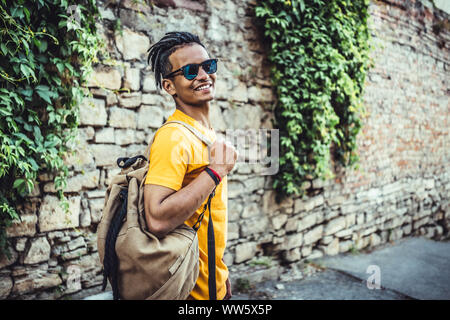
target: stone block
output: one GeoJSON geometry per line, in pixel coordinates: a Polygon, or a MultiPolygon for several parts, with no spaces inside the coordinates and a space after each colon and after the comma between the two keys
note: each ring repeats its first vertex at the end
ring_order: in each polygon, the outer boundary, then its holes
{"type": "Polygon", "coordinates": [[[86,244],[83,237],[81,236],[80,236],[76,238],[67,243],[68,249],[70,250],[74,250],[81,247],[85,247],[86,245],[86,244]]]}
{"type": "Polygon", "coordinates": [[[248,218],[257,216],[261,214],[261,210],[258,205],[258,204],[253,202],[245,206],[242,213],[242,218],[248,218]]]}
{"type": "Polygon", "coordinates": [[[287,220],[287,215],[285,214],[278,214],[271,218],[272,225],[274,230],[277,230],[283,227],[285,224],[287,220]]]}
{"type": "Polygon", "coordinates": [[[313,197],[306,200],[300,199],[295,200],[294,208],[294,212],[297,213],[305,211],[310,211],[319,206],[323,204],[324,204],[324,199],[323,195],[319,195],[314,197],[313,197]]]}
{"type": "Polygon", "coordinates": [[[303,238],[303,234],[301,233],[297,233],[295,234],[291,234],[286,236],[284,243],[282,245],[282,249],[287,250],[294,249],[292,248],[300,247],[302,244],[303,238]]]}
{"type": "Polygon", "coordinates": [[[45,232],[49,231],[67,229],[77,227],[79,226],[80,204],[80,197],[78,196],[68,198],[69,208],[67,213],[61,208],[59,199],[56,196],[48,195],[44,197],[41,205],[39,215],[39,226],[40,232],[45,232]]]}
{"type": "Polygon", "coordinates": [[[133,91],[138,91],[140,88],[140,69],[136,68],[131,68],[129,67],[125,69],[124,80],[124,87],[129,89],[133,91]]]}
{"type": "Polygon", "coordinates": [[[230,240],[238,239],[239,237],[239,225],[240,224],[231,222],[232,223],[228,223],[227,238],[228,242],[230,240]]]}
{"type": "Polygon", "coordinates": [[[112,127],[117,128],[130,128],[135,129],[137,126],[137,117],[136,113],[132,110],[116,107],[113,107],[109,108],[109,112],[110,111],[108,124],[112,127]]]}
{"type": "Polygon", "coordinates": [[[210,119],[213,126],[215,130],[221,132],[225,132],[227,128],[221,109],[217,104],[212,104],[210,107],[210,119]]]}
{"type": "Polygon", "coordinates": [[[106,125],[107,121],[107,115],[105,105],[105,100],[101,99],[91,98],[85,98],[80,105],[80,109],[79,113],[80,117],[80,124],[83,125],[102,126],[106,125]]]}
{"type": "Polygon", "coordinates": [[[135,130],[131,129],[116,129],[115,132],[115,144],[118,145],[122,146],[131,144],[135,142],[135,130]]]}
{"type": "Polygon", "coordinates": [[[47,237],[41,237],[31,240],[31,244],[30,247],[25,255],[23,262],[25,264],[34,264],[43,262],[48,260],[50,256],[51,247],[46,238],[47,237]]]}
{"type": "Polygon", "coordinates": [[[104,202],[105,200],[101,198],[97,199],[90,199],[89,202],[89,207],[91,214],[91,219],[92,223],[96,223],[100,222],[104,205],[104,202]]]}
{"type": "Polygon", "coordinates": [[[257,217],[249,219],[241,220],[241,237],[245,238],[246,237],[250,235],[264,233],[267,229],[269,222],[267,217],[257,217]]]}
{"type": "Polygon", "coordinates": [[[375,233],[372,233],[370,236],[370,245],[371,247],[375,247],[379,245],[381,243],[381,239],[380,236],[375,233]]]}
{"type": "Polygon", "coordinates": [[[123,93],[118,96],[118,100],[119,104],[120,107],[127,108],[131,109],[139,107],[142,101],[142,94],[139,92],[134,92],[130,93],[123,93]]]}
{"type": "Polygon", "coordinates": [[[238,221],[240,218],[241,213],[243,209],[243,208],[242,204],[237,201],[231,201],[229,202],[228,203],[228,217],[229,221],[238,221]]]}
{"type": "Polygon", "coordinates": [[[228,183],[228,197],[229,199],[236,198],[241,195],[245,194],[246,192],[244,188],[244,184],[242,182],[235,180],[229,180],[228,183]]]}
{"type": "Polygon", "coordinates": [[[424,178],[423,185],[425,189],[426,190],[430,190],[434,189],[435,185],[435,180],[433,179],[425,179],[424,178]]]}
{"type": "Polygon", "coordinates": [[[118,31],[115,37],[116,45],[118,49],[122,54],[124,60],[141,60],[146,54],[150,46],[149,38],[145,35],[140,33],[135,32],[127,28],[123,28],[123,37],[118,31]]]}
{"type": "Polygon", "coordinates": [[[349,214],[345,216],[346,224],[346,228],[349,228],[353,227],[356,223],[356,214],[354,213],[350,214],[349,214]]]}
{"type": "Polygon", "coordinates": [[[108,144],[95,144],[91,146],[92,153],[94,157],[96,166],[117,166],[117,159],[124,156],[124,150],[120,146],[108,144]]]}
{"type": "Polygon", "coordinates": [[[111,68],[95,68],[87,82],[88,87],[97,87],[109,89],[116,90],[120,89],[121,85],[121,75],[119,71],[115,69],[111,68]]]}
{"type": "Polygon", "coordinates": [[[80,226],[83,227],[87,227],[91,225],[91,217],[90,210],[87,208],[82,210],[80,216],[80,226]]]}
{"type": "Polygon", "coordinates": [[[284,227],[285,232],[297,232],[299,225],[300,219],[298,215],[297,216],[289,217],[287,220],[285,228],[284,227]]]}
{"type": "Polygon", "coordinates": [[[244,182],[243,180],[246,192],[247,193],[251,193],[258,190],[264,189],[264,185],[265,179],[264,177],[253,177],[251,178],[245,179],[244,182]]]}
{"type": "Polygon", "coordinates": [[[21,214],[20,217],[21,220],[14,220],[9,228],[6,229],[7,235],[9,237],[30,236],[34,236],[36,233],[37,214],[21,214]]]}
{"type": "Polygon", "coordinates": [[[283,259],[288,262],[294,262],[300,260],[301,256],[302,256],[301,254],[300,247],[299,249],[298,247],[291,250],[285,251],[283,253],[283,259]]]}
{"type": "Polygon", "coordinates": [[[331,235],[345,228],[346,226],[346,221],[345,217],[338,217],[332,220],[327,223],[324,231],[324,235],[331,235]]]}
{"type": "Polygon", "coordinates": [[[96,131],[95,136],[95,142],[98,143],[114,143],[115,141],[114,132],[114,128],[108,127],[96,131]]]}
{"type": "MultiPolygon", "coordinates": [[[[68,166],[74,166],[75,171],[79,171],[84,170],[87,168],[94,168],[95,166],[94,158],[93,158],[89,144],[85,140],[77,138],[75,141],[77,146],[70,147],[68,155],[64,159],[64,163],[68,166]]],[[[50,181],[54,179],[49,179],[46,181],[50,181]]]]}
{"type": "Polygon", "coordinates": [[[6,299],[9,295],[13,286],[13,282],[11,277],[7,275],[1,275],[0,278],[0,300],[2,300],[6,299]]]}
{"type": "Polygon", "coordinates": [[[304,240],[303,240],[305,245],[311,244],[316,242],[317,241],[322,237],[323,233],[323,227],[324,226],[320,225],[316,227],[307,232],[304,236],[304,240]]]}
{"type": "Polygon", "coordinates": [[[9,257],[5,254],[0,254],[0,269],[9,266],[13,264],[17,261],[19,255],[18,254],[16,250],[9,246],[8,249],[10,253],[10,257],[9,257]]]}
{"type": "Polygon", "coordinates": [[[349,240],[345,241],[340,241],[339,248],[339,253],[343,253],[348,251],[352,248],[353,244],[353,241],[349,240]]]}
{"type": "Polygon", "coordinates": [[[159,107],[146,105],[142,105],[139,109],[138,113],[137,124],[137,128],[139,129],[154,128],[158,128],[162,125],[164,120],[163,115],[164,117],[163,110],[159,107]]]}
{"type": "Polygon", "coordinates": [[[339,239],[338,238],[334,238],[329,244],[325,246],[321,246],[323,251],[325,255],[330,255],[328,256],[336,255],[339,253],[340,249],[339,243],[339,239]]]}
{"type": "Polygon", "coordinates": [[[312,246],[310,245],[308,246],[303,246],[301,249],[301,253],[302,257],[305,257],[309,256],[312,252],[312,246]]]}
{"type": "Polygon", "coordinates": [[[321,250],[315,249],[313,250],[312,250],[311,254],[306,257],[310,260],[318,259],[322,257],[323,257],[323,252],[321,250]]]}
{"type": "Polygon", "coordinates": [[[317,218],[317,212],[310,212],[310,213],[303,217],[298,223],[297,232],[307,229],[311,227],[315,224],[316,224],[317,218]]]}
{"type": "Polygon", "coordinates": [[[276,192],[273,190],[265,190],[265,191],[262,197],[263,203],[263,211],[268,214],[270,215],[272,214],[281,208],[292,208],[294,202],[292,198],[285,198],[282,202],[278,204],[276,201],[276,192]]]}
{"type": "Polygon", "coordinates": [[[253,87],[248,88],[248,98],[250,101],[257,102],[269,102],[273,101],[273,94],[271,89],[269,88],[260,88],[256,86],[251,86],[253,87]]]}
{"type": "Polygon", "coordinates": [[[235,248],[235,263],[240,263],[249,260],[254,257],[257,251],[257,246],[256,242],[245,242],[247,243],[238,244],[235,248]]]}
{"type": "Polygon", "coordinates": [[[51,273],[47,273],[43,271],[35,271],[28,274],[24,277],[16,278],[15,277],[14,286],[12,290],[12,294],[16,296],[20,296],[29,293],[42,289],[52,288],[61,285],[62,281],[58,274],[51,273]]]}
{"type": "Polygon", "coordinates": [[[225,109],[223,113],[223,116],[228,129],[260,129],[261,121],[263,113],[262,109],[258,106],[247,105],[243,105],[243,106],[225,109]],[[245,113],[245,117],[241,116],[245,113]]]}
{"type": "MultiPolygon", "coordinates": [[[[88,188],[92,189],[98,187],[99,179],[99,170],[93,170],[91,171],[83,172],[67,179],[67,186],[64,192],[80,192],[84,188],[88,188]]],[[[53,193],[57,193],[53,182],[49,182],[44,185],[44,192],[53,193]]]]}
{"type": "Polygon", "coordinates": [[[149,92],[153,93],[157,92],[156,82],[154,77],[154,73],[148,73],[150,74],[145,74],[143,78],[143,84],[142,91],[146,93],[149,92]]]}

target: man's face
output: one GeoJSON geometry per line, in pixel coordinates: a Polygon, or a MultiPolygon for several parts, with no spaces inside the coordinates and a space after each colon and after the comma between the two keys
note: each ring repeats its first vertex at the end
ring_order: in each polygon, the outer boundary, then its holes
{"type": "MultiPolygon", "coordinates": [[[[176,94],[179,100],[189,105],[196,106],[201,106],[206,102],[214,99],[215,91],[216,74],[207,74],[200,66],[197,77],[192,80],[186,79],[181,71],[179,72],[173,77],[169,79],[163,79],[163,87],[168,93],[172,95],[176,94]],[[199,91],[199,88],[205,86],[210,87],[199,91]]],[[[199,64],[211,58],[203,47],[195,43],[195,44],[185,46],[177,50],[169,56],[169,60],[172,66],[172,71],[176,70],[188,64],[199,64]]]]}

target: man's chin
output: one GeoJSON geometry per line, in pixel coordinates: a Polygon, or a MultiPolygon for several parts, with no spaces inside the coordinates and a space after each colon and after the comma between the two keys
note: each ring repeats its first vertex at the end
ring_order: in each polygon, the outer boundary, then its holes
{"type": "Polygon", "coordinates": [[[214,100],[215,97],[214,94],[209,94],[211,95],[208,95],[197,100],[199,104],[200,103],[201,104],[203,102],[208,102],[214,100]]]}

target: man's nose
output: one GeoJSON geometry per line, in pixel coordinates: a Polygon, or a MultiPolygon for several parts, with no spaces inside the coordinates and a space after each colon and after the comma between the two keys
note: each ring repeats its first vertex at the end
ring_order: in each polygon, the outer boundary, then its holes
{"type": "Polygon", "coordinates": [[[209,77],[208,73],[206,73],[204,69],[200,65],[199,69],[197,77],[196,76],[197,80],[199,80],[208,79],[209,77]]]}

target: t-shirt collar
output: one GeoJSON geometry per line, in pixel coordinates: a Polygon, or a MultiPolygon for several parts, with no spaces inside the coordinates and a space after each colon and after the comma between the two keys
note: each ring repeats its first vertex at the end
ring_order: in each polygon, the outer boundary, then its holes
{"type": "Polygon", "coordinates": [[[176,120],[183,121],[191,125],[197,129],[204,134],[212,138],[214,137],[215,139],[215,133],[214,129],[210,129],[203,125],[198,121],[178,109],[176,109],[174,113],[169,117],[167,121],[176,120]]]}

